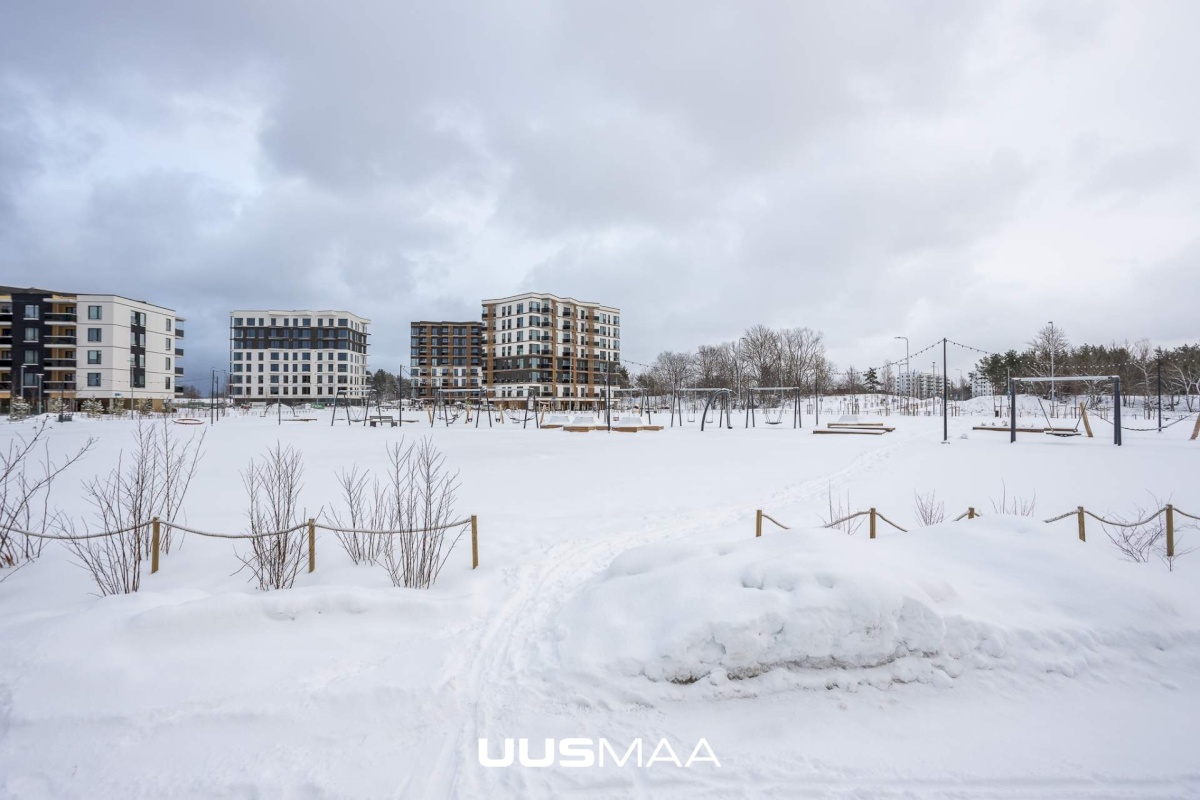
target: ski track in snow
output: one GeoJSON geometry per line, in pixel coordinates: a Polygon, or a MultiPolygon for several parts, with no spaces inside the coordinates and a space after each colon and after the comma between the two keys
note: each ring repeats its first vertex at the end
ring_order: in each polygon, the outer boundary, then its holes
{"type": "MultiPolygon", "coordinates": [[[[515,717],[514,710],[535,705],[543,712],[568,708],[575,717],[592,711],[604,714],[604,735],[612,741],[626,741],[638,737],[654,742],[670,733],[657,724],[655,709],[616,698],[585,701],[583,691],[574,691],[567,681],[547,682],[540,675],[554,673],[545,667],[558,661],[551,643],[558,615],[567,602],[624,550],[644,544],[674,541],[709,530],[746,525],[747,509],[741,506],[717,511],[709,509],[647,521],[637,532],[604,534],[582,542],[567,542],[550,547],[541,559],[508,569],[506,581],[513,589],[502,605],[487,619],[482,634],[464,649],[471,655],[466,682],[458,688],[463,698],[464,723],[441,745],[421,796],[435,798],[556,796],[569,789],[546,784],[556,778],[557,770],[491,769],[477,765],[477,740],[486,737],[492,742],[521,735],[519,728],[500,724],[515,717]],[[540,670],[525,669],[540,662],[540,670]]],[[[895,432],[886,444],[861,454],[840,471],[805,480],[772,495],[779,509],[821,496],[848,479],[880,467],[894,451],[909,445],[920,434],[895,432]]],[[[693,773],[675,772],[679,790],[688,797],[726,797],[744,790],[742,782],[722,783],[722,772],[693,773]]],[[[606,787],[569,786],[572,796],[659,796],[665,788],[657,778],[651,787],[639,770],[627,769],[621,776],[634,782],[606,787]]],[[[791,783],[786,769],[779,777],[778,796],[794,796],[795,791],[810,792],[791,783]]],[[[397,796],[409,796],[413,787],[407,782],[397,796]]],[[[594,696],[600,688],[590,683],[586,689],[594,696]]],[[[763,789],[763,796],[774,796],[774,789],[763,789]]],[[[811,791],[825,794],[825,789],[813,785],[811,791]]],[[[755,767],[759,774],[769,766],[765,764],[755,767]]]]}

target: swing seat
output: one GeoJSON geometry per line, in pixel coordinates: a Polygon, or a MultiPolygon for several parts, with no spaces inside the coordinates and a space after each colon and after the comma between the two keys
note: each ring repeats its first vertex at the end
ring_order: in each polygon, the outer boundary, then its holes
{"type": "Polygon", "coordinates": [[[1043,432],[1047,435],[1062,437],[1072,437],[1081,435],[1079,431],[1066,429],[1048,429],[1043,432]]]}

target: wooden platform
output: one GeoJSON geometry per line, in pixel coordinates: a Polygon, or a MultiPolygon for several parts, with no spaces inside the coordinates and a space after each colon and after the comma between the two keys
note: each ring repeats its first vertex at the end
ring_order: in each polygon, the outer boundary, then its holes
{"type": "MultiPolygon", "coordinates": [[[[974,426],[971,430],[984,431],[991,431],[1008,433],[1011,432],[1011,428],[1006,426],[1004,427],[974,426]]],[[[1041,427],[1037,428],[1025,428],[1019,427],[1015,430],[1019,433],[1043,433],[1047,430],[1041,427]]]]}
{"type": "Polygon", "coordinates": [[[840,422],[831,422],[826,424],[828,428],[842,428],[881,427],[885,427],[883,422],[878,422],[845,423],[840,422]]]}
{"type": "Polygon", "coordinates": [[[884,435],[895,429],[888,428],[829,428],[825,429],[814,429],[812,434],[838,434],[861,435],[884,435]]]}

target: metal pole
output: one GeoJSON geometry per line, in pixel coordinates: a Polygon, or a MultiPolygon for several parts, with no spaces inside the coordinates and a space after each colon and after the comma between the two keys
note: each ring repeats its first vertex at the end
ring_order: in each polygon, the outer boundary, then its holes
{"type": "Polygon", "coordinates": [[[945,337],[943,340],[943,429],[943,443],[948,443],[948,414],[947,410],[948,392],[947,367],[947,340],[945,337]]]}
{"type": "Polygon", "coordinates": [[[1120,380],[1119,376],[1114,376],[1114,444],[1121,446],[1122,442],[1121,425],[1121,399],[1120,380]]]}
{"type": "Polygon", "coordinates": [[[1050,351],[1050,364],[1051,390],[1051,396],[1052,404],[1056,403],[1056,385],[1053,381],[1054,375],[1054,338],[1053,333],[1054,329],[1052,320],[1050,322],[1050,339],[1049,343],[1050,351]]]}
{"type": "Polygon", "coordinates": [[[1015,443],[1016,439],[1016,411],[1015,407],[1016,391],[1016,381],[1009,377],[1009,387],[1008,385],[1010,406],[1010,443],[1015,443]]]}
{"type": "Polygon", "coordinates": [[[1158,401],[1157,406],[1158,428],[1158,433],[1162,433],[1162,377],[1161,372],[1162,360],[1160,356],[1157,361],[1157,389],[1158,401]]]}

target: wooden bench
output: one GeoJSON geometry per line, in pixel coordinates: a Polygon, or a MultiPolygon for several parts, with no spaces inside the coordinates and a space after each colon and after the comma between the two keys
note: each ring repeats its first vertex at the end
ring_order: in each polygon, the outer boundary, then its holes
{"type": "Polygon", "coordinates": [[[397,423],[396,419],[389,415],[378,415],[368,417],[368,422],[371,427],[381,427],[385,425],[392,427],[396,427],[397,423]]]}

